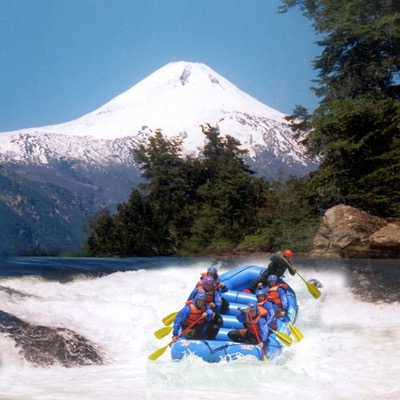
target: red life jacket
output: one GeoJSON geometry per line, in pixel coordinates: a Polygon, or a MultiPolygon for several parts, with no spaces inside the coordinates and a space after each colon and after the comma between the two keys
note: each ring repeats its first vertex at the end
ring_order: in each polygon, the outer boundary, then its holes
{"type": "MultiPolygon", "coordinates": [[[[184,321],[183,325],[188,326],[189,326],[196,322],[206,310],[205,306],[200,309],[199,309],[194,305],[192,301],[187,301],[186,304],[190,305],[191,310],[190,314],[186,320],[184,321]]],[[[196,323],[198,324],[195,325],[203,325],[205,321],[203,319],[196,323]]]]}
{"type": "Polygon", "coordinates": [[[267,313],[267,310],[263,308],[258,307],[258,313],[254,318],[249,315],[250,311],[247,313],[246,318],[246,325],[248,330],[253,336],[260,337],[260,328],[258,324],[258,322],[261,317],[265,317],[267,313]]]}

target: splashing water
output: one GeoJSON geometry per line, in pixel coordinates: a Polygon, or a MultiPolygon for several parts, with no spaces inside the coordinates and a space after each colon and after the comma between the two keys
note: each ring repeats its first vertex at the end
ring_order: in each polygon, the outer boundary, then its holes
{"type": "MultiPolygon", "coordinates": [[[[300,311],[296,324],[305,335],[302,341],[284,349],[282,355],[267,363],[248,357],[232,362],[208,364],[193,355],[179,362],[172,361],[169,349],[155,361],[148,360],[148,355],[169,343],[170,336],[158,341],[152,333],[162,326],[161,318],[180,309],[199,277],[209,264],[203,261],[192,262],[185,266],[171,258],[164,267],[114,273],[98,277],[81,274],[66,282],[49,280],[36,276],[5,277],[0,280],[0,293],[1,309],[29,323],[71,329],[95,343],[101,348],[105,361],[104,365],[65,369],[60,366],[38,369],[21,357],[12,337],[0,334],[0,398],[10,400],[24,399],[47,400],[88,400],[175,399],[218,399],[241,400],[262,395],[275,395],[298,400],[325,399],[394,399],[400,397],[397,370],[400,360],[398,349],[400,345],[399,302],[367,302],[354,295],[347,272],[340,268],[311,266],[305,261],[296,265],[306,279],[317,278],[323,285],[321,298],[316,300],[309,294],[305,285],[298,277],[287,276],[286,280],[297,293],[300,311]]],[[[221,274],[233,265],[224,265],[218,269],[221,274]]],[[[243,265],[254,263],[246,260],[243,265]]]]}

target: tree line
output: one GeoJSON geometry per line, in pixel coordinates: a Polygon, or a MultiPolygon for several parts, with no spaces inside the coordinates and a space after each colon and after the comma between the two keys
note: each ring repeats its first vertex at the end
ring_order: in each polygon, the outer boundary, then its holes
{"type": "Polygon", "coordinates": [[[138,144],[134,156],[145,181],[134,188],[129,199],[118,205],[116,212],[112,214],[105,208],[89,221],[91,232],[87,241],[88,250],[93,256],[112,255],[134,256],[169,255],[195,255],[231,251],[235,249],[243,251],[268,251],[282,243],[297,243],[298,250],[309,247],[318,222],[313,205],[304,193],[305,180],[294,177],[285,182],[269,182],[261,177],[256,177],[244,160],[247,151],[240,148],[240,142],[228,135],[221,136],[218,128],[207,125],[202,128],[205,138],[205,145],[198,156],[182,155],[182,139],[178,137],[168,138],[158,131],[138,144]]]}
{"type": "Polygon", "coordinates": [[[320,158],[320,168],[303,178],[291,177],[284,181],[268,181],[255,175],[244,161],[245,153],[235,139],[229,136],[221,137],[216,127],[203,126],[206,143],[199,157],[182,156],[182,144],[179,138],[167,139],[159,132],[138,146],[135,156],[145,182],[133,190],[129,200],[119,205],[115,214],[103,209],[89,224],[91,231],[86,246],[91,255],[120,255],[203,254],[236,250],[251,251],[273,251],[278,245],[291,245],[295,251],[308,251],[321,216],[325,210],[337,204],[348,204],[380,217],[400,217],[400,0],[282,0],[280,12],[287,12],[294,7],[300,7],[304,15],[310,19],[320,38],[321,53],[314,61],[314,68],[319,72],[313,89],[320,99],[319,106],[311,113],[299,104],[287,118],[298,141],[304,145],[309,156],[320,158]]]}

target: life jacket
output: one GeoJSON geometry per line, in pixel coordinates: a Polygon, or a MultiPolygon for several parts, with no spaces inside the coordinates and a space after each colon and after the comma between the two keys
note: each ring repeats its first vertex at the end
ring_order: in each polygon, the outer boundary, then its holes
{"type": "MultiPolygon", "coordinates": [[[[262,306],[268,301],[267,297],[264,301],[260,302],[257,303],[257,305],[266,311],[265,315],[269,314],[268,310],[262,306]]],[[[276,319],[278,316],[276,315],[280,314],[280,310],[276,310],[275,315],[275,320],[273,326],[270,328],[275,330],[277,327],[277,323],[276,319]]]]}
{"type": "Polygon", "coordinates": [[[282,307],[282,303],[278,292],[278,288],[283,288],[281,289],[287,290],[289,285],[281,283],[269,288],[268,289],[268,293],[267,300],[274,302],[277,306],[278,308],[276,311],[276,318],[283,316],[282,311],[283,311],[282,307]]]}
{"type": "MultiPolygon", "coordinates": [[[[187,319],[183,322],[183,325],[188,326],[189,326],[196,322],[200,317],[206,310],[205,306],[199,309],[196,307],[192,301],[188,301],[186,302],[190,307],[190,314],[187,319]]],[[[202,320],[198,321],[196,325],[203,325],[205,322],[203,318],[202,320]]]]}
{"type": "Polygon", "coordinates": [[[263,317],[267,314],[267,310],[263,308],[258,307],[258,313],[255,317],[251,317],[250,315],[250,311],[247,313],[246,318],[246,325],[249,333],[250,333],[254,336],[259,338],[260,336],[260,328],[258,324],[259,319],[263,317]]]}
{"type": "MultiPolygon", "coordinates": [[[[214,290],[219,290],[220,286],[220,282],[221,283],[219,278],[218,276],[216,280],[214,276],[215,287],[214,285],[214,290]]],[[[207,276],[207,272],[202,272],[201,275],[200,281],[198,283],[198,287],[201,287],[203,279],[207,276]]]]}
{"type": "Polygon", "coordinates": [[[198,291],[199,293],[203,293],[207,296],[206,297],[205,303],[208,305],[213,302],[214,302],[214,295],[215,291],[214,289],[211,291],[205,291],[202,285],[201,285],[199,286],[198,287],[198,291]]]}

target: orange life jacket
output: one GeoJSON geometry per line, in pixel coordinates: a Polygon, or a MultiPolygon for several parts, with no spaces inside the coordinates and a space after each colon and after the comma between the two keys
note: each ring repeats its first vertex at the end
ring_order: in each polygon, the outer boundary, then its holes
{"type": "Polygon", "coordinates": [[[204,293],[206,297],[205,303],[208,305],[213,302],[214,302],[214,289],[211,291],[205,291],[202,285],[199,285],[198,288],[198,292],[200,293],[204,293]]]}
{"type": "MultiPolygon", "coordinates": [[[[268,301],[267,297],[264,301],[260,302],[257,303],[257,305],[266,311],[266,315],[269,314],[268,310],[262,306],[268,301]]],[[[280,314],[279,310],[278,309],[275,313],[275,320],[273,326],[270,328],[275,330],[277,327],[277,323],[276,318],[278,318],[278,314],[280,314]]]]}
{"type": "Polygon", "coordinates": [[[267,314],[267,310],[263,308],[258,307],[259,312],[258,313],[254,318],[249,315],[250,311],[247,313],[246,318],[246,325],[248,330],[253,336],[260,337],[260,328],[258,324],[259,319],[267,314]]]}
{"type": "Polygon", "coordinates": [[[282,284],[282,283],[269,288],[268,289],[268,293],[267,300],[273,301],[276,305],[277,305],[278,309],[276,312],[276,318],[278,318],[284,315],[285,314],[282,314],[283,309],[282,308],[282,303],[280,297],[279,298],[278,288],[281,288],[285,290],[289,289],[287,284],[282,284]]]}
{"type": "MultiPolygon", "coordinates": [[[[194,305],[192,301],[187,301],[186,304],[190,305],[191,310],[190,314],[186,320],[184,321],[183,325],[189,326],[196,322],[206,310],[205,306],[199,309],[194,305]]],[[[203,319],[196,323],[198,324],[195,325],[203,325],[205,321],[203,319]]]]}
{"type": "MultiPolygon", "coordinates": [[[[202,285],[202,280],[207,276],[207,272],[202,272],[201,275],[201,279],[198,283],[198,286],[201,287],[202,285]]],[[[219,276],[217,280],[216,281],[214,277],[214,281],[215,283],[214,290],[218,290],[220,286],[220,281],[219,276]]]]}

